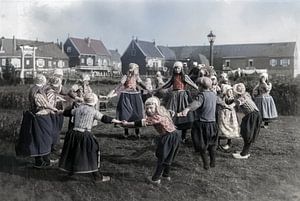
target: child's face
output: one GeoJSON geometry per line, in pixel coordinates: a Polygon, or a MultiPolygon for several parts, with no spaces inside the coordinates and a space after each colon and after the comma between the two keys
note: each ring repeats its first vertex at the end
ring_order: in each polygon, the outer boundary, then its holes
{"type": "Polygon", "coordinates": [[[179,74],[181,73],[182,69],[182,67],[180,66],[175,66],[174,69],[174,73],[179,74]]]}
{"type": "Polygon", "coordinates": [[[146,105],[145,109],[146,111],[147,116],[153,116],[156,112],[156,108],[154,104],[150,104],[152,105],[146,105]]]}
{"type": "Polygon", "coordinates": [[[233,97],[234,96],[233,91],[234,90],[231,89],[227,90],[227,96],[229,97],[233,97]]]}

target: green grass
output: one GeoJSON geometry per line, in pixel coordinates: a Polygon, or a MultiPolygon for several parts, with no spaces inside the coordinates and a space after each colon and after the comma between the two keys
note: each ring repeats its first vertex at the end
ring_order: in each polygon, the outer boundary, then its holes
{"type": "MultiPolygon", "coordinates": [[[[142,129],[142,138],[138,140],[121,138],[123,130],[110,125],[100,123],[93,131],[99,141],[101,149],[101,169],[103,173],[112,177],[110,182],[97,184],[93,184],[90,177],[86,175],[76,175],[75,180],[66,180],[65,173],[55,168],[47,170],[38,170],[31,168],[32,158],[16,158],[14,152],[14,143],[6,137],[2,140],[4,133],[0,131],[1,147],[0,164],[0,195],[3,200],[60,200],[64,201],[71,200],[75,201],[102,200],[166,200],[170,201],[177,200],[195,200],[222,201],[226,200],[247,201],[251,200],[260,201],[293,201],[300,200],[299,190],[300,186],[300,164],[299,160],[300,146],[299,117],[281,116],[276,123],[271,124],[270,129],[262,129],[258,140],[251,148],[249,160],[238,160],[232,158],[231,153],[217,152],[217,166],[207,171],[202,168],[202,164],[199,156],[195,155],[190,141],[181,147],[178,155],[171,170],[172,182],[163,181],[161,187],[154,186],[146,182],[146,177],[151,175],[155,167],[156,159],[154,155],[155,148],[151,143],[156,133],[152,127],[142,129]]],[[[242,150],[242,140],[233,140],[231,151],[242,150]]],[[[106,113],[114,116],[114,111],[110,110],[106,113]]],[[[20,115],[14,118],[21,119],[20,115]]],[[[9,119],[13,118],[12,114],[9,119]]]]}

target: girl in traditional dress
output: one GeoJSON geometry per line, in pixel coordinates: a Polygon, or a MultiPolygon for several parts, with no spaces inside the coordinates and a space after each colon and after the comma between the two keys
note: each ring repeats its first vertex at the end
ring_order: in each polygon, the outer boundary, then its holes
{"type": "Polygon", "coordinates": [[[153,96],[147,99],[145,103],[146,118],[138,121],[132,122],[128,122],[124,121],[123,124],[126,127],[128,127],[154,126],[154,127],[159,134],[159,137],[157,141],[157,145],[156,152],[157,162],[156,169],[153,175],[149,180],[152,183],[156,184],[160,184],[161,180],[160,179],[161,176],[166,179],[170,181],[171,180],[170,173],[169,175],[171,165],[178,151],[179,146],[180,142],[180,133],[176,129],[169,112],[164,107],[160,105],[160,102],[158,98],[153,96]]]}
{"type": "Polygon", "coordinates": [[[49,101],[45,92],[46,79],[44,75],[38,74],[35,80],[35,85],[30,89],[29,93],[29,97],[30,109],[23,113],[23,118],[20,131],[20,135],[16,147],[16,154],[22,156],[30,156],[35,157],[35,163],[34,167],[39,168],[50,166],[50,162],[49,155],[50,154],[52,145],[56,142],[57,137],[54,133],[52,120],[50,115],[59,111],[49,102],[49,101]]]}
{"type": "Polygon", "coordinates": [[[269,94],[272,89],[272,84],[269,82],[267,73],[262,73],[260,77],[259,83],[257,84],[253,90],[253,93],[254,101],[258,108],[261,114],[264,123],[263,127],[268,129],[268,126],[269,122],[270,122],[278,117],[276,106],[274,102],[273,97],[269,94]]]}
{"type": "MultiPolygon", "coordinates": [[[[175,114],[185,109],[188,104],[192,102],[192,99],[189,91],[186,89],[187,85],[191,86],[192,87],[197,90],[198,90],[198,86],[192,81],[188,75],[184,74],[183,67],[183,63],[179,61],[176,61],[173,66],[173,74],[170,80],[167,81],[164,85],[159,88],[155,89],[157,90],[164,89],[172,87],[172,92],[166,105],[166,108],[169,110],[174,111],[175,114]]],[[[193,113],[189,113],[186,117],[180,116],[181,117],[176,116],[175,115],[173,120],[177,128],[177,129],[182,131],[182,142],[185,143],[186,139],[186,135],[187,129],[190,129],[194,120],[194,116],[193,113]]]]}
{"type": "Polygon", "coordinates": [[[219,137],[219,145],[222,149],[226,150],[230,148],[231,143],[231,139],[239,137],[239,125],[236,112],[234,107],[235,107],[233,91],[231,85],[226,84],[222,84],[221,91],[221,98],[226,106],[227,107],[218,107],[218,119],[219,137]],[[227,144],[223,146],[220,144],[220,140],[224,138],[224,139],[227,139],[227,144]]]}
{"type": "Polygon", "coordinates": [[[111,180],[109,176],[104,176],[98,171],[100,166],[100,152],[99,145],[95,137],[91,131],[93,124],[93,120],[99,120],[105,123],[122,123],[119,121],[101,113],[94,107],[98,101],[97,95],[93,93],[89,93],[84,96],[84,103],[78,107],[71,110],[71,113],[74,117],[74,128],[68,131],[68,133],[65,138],[63,147],[61,155],[59,162],[59,169],[66,171],[71,175],[75,173],[92,173],[94,178],[95,182],[107,181],[111,180]]]}
{"type": "MultiPolygon", "coordinates": [[[[142,81],[139,75],[139,66],[134,63],[129,63],[129,69],[126,75],[123,76],[121,80],[121,84],[115,89],[110,92],[106,97],[110,98],[114,96],[120,95],[117,106],[117,119],[121,120],[132,121],[143,119],[144,115],[144,105],[142,99],[140,90],[138,89],[138,85],[142,87],[145,90],[147,90],[145,85],[142,81]]],[[[129,135],[128,128],[124,128],[124,136],[126,139],[129,135]]],[[[140,132],[138,128],[136,128],[135,133],[138,138],[140,137],[140,132]]]]}
{"type": "Polygon", "coordinates": [[[241,152],[232,154],[234,155],[232,156],[237,159],[246,159],[250,156],[249,151],[251,144],[254,143],[259,134],[260,130],[260,125],[262,121],[260,113],[256,105],[253,101],[249,93],[246,92],[246,89],[244,84],[242,83],[238,83],[233,86],[233,90],[235,98],[235,102],[239,110],[245,115],[242,119],[240,127],[240,133],[242,137],[244,142],[243,149],[241,152]]]}

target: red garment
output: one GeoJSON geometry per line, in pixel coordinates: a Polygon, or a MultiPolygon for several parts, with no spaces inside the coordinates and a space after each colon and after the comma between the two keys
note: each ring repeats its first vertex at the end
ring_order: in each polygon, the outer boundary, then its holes
{"type": "Polygon", "coordinates": [[[156,129],[158,133],[162,135],[165,134],[173,132],[176,130],[175,126],[171,119],[168,118],[157,114],[152,116],[146,117],[146,125],[153,125],[155,129],[156,129]]]}
{"type": "Polygon", "coordinates": [[[185,89],[185,85],[186,85],[183,81],[181,75],[177,74],[179,75],[175,75],[174,77],[173,86],[173,90],[183,90],[185,89]]]}
{"type": "Polygon", "coordinates": [[[124,84],[125,89],[132,89],[136,90],[137,86],[137,81],[135,77],[133,76],[131,77],[129,77],[124,84]]]}

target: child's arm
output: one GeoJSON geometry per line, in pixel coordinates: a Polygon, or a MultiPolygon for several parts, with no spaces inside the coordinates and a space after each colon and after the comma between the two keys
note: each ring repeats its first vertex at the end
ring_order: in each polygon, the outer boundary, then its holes
{"type": "Polygon", "coordinates": [[[147,123],[146,119],[140,119],[142,120],[132,121],[133,122],[122,121],[122,126],[125,127],[131,128],[142,127],[148,126],[151,124],[147,123]]]}

